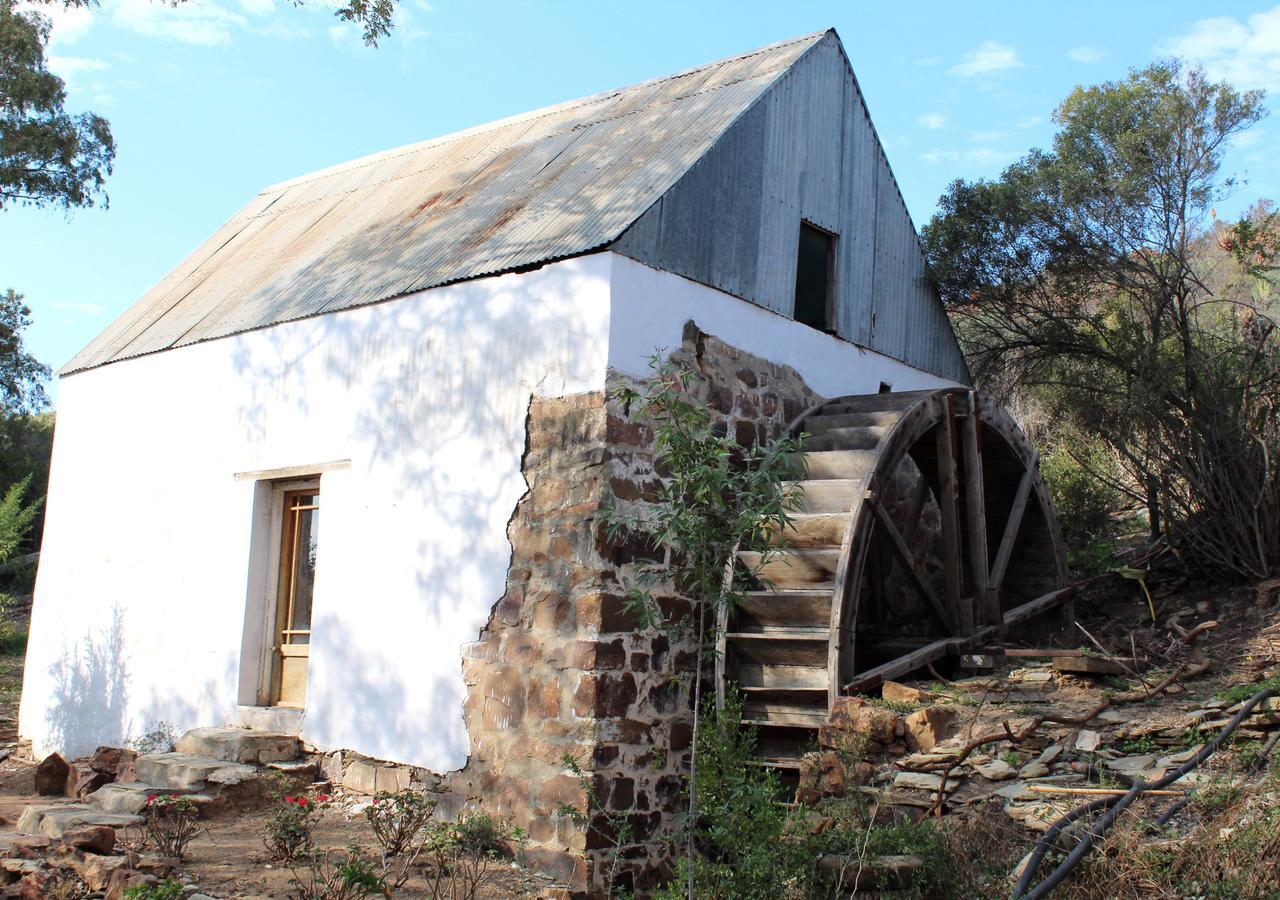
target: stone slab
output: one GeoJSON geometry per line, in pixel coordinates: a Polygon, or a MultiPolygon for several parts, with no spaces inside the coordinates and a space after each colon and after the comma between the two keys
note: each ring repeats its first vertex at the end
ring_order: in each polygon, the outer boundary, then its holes
{"type": "Polygon", "coordinates": [[[104,825],[116,828],[134,827],[142,824],[142,819],[137,815],[107,812],[97,807],[74,803],[47,806],[27,806],[18,818],[17,830],[26,834],[37,834],[52,838],[61,838],[68,830],[85,825],[104,825]]]}
{"type": "Polygon", "coordinates": [[[234,785],[259,776],[259,771],[252,766],[232,763],[222,759],[197,756],[176,752],[140,755],[134,764],[134,772],[136,781],[167,788],[199,791],[213,785],[234,785]]]}
{"type": "Polygon", "coordinates": [[[235,763],[258,765],[274,762],[284,762],[296,760],[302,753],[301,744],[297,736],[229,726],[219,726],[193,729],[182,735],[175,747],[176,752],[192,756],[209,758],[235,763]]]}

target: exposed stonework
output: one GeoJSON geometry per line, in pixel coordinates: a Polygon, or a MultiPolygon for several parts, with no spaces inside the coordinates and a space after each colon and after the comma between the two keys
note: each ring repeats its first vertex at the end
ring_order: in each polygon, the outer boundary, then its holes
{"type": "MultiPolygon", "coordinates": [[[[507,529],[514,549],[506,589],[479,641],[465,648],[463,664],[469,691],[464,713],[473,749],[467,769],[446,779],[448,786],[527,830],[529,863],[585,889],[602,891],[613,839],[603,813],[587,824],[562,809],[587,810],[590,792],[563,764],[570,753],[587,773],[599,806],[627,817],[634,846],[624,848],[623,881],[641,890],[660,880],[669,858],[661,837],[676,826],[691,739],[691,706],[687,675],[694,669],[695,647],[656,633],[640,633],[624,602],[624,586],[642,548],[612,544],[605,536],[599,513],[607,503],[638,504],[657,484],[648,429],[633,422],[600,392],[531,401],[523,472],[529,487],[507,529]]],[[[819,400],[795,371],[739,351],[689,324],[674,360],[690,365],[705,378],[694,389],[717,414],[722,432],[743,444],[769,438],[819,400]]],[[[673,594],[662,600],[667,612],[677,617],[687,612],[688,602],[673,594]]]]}

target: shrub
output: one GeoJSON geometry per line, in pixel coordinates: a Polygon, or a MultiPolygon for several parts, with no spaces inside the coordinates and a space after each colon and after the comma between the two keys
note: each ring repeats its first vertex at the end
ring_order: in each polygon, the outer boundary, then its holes
{"type": "Polygon", "coordinates": [[[348,847],[343,855],[336,858],[328,852],[313,849],[299,858],[307,864],[303,871],[293,861],[288,865],[292,874],[291,882],[296,900],[355,900],[384,892],[384,882],[372,862],[365,858],[358,847],[353,844],[348,847]]]}
{"type": "Polygon", "coordinates": [[[419,792],[405,790],[397,793],[380,792],[364,812],[382,849],[383,857],[390,857],[399,855],[411,847],[431,818],[436,802],[419,792]]]}
{"type": "Polygon", "coordinates": [[[482,812],[465,813],[456,824],[430,823],[424,830],[424,839],[419,849],[427,856],[429,889],[427,896],[440,900],[474,900],[480,889],[494,878],[500,870],[495,865],[510,849],[509,845],[522,843],[525,836],[522,830],[482,812]]]}
{"type": "Polygon", "coordinates": [[[140,755],[145,754],[171,752],[174,748],[176,741],[176,734],[173,724],[166,721],[152,722],[143,734],[129,741],[129,747],[140,755]]]}
{"type": "Polygon", "coordinates": [[[162,856],[183,859],[187,846],[196,833],[197,807],[191,799],[181,796],[152,794],[148,796],[143,815],[145,831],[162,856]]]}
{"type": "Polygon", "coordinates": [[[1097,574],[1106,569],[1106,561],[1114,549],[1113,539],[1117,528],[1117,517],[1125,510],[1125,498],[1112,485],[1118,474],[1114,461],[1098,441],[1085,438],[1061,438],[1042,460],[1041,470],[1052,498],[1072,567],[1082,574],[1097,574]]]}
{"type": "Polygon", "coordinates": [[[137,885],[125,889],[122,893],[123,900],[183,900],[185,893],[183,886],[179,881],[167,877],[165,880],[156,884],[137,885]]]}
{"type": "Polygon", "coordinates": [[[269,855],[276,860],[294,860],[313,849],[312,834],[318,818],[320,807],[330,799],[325,795],[318,796],[314,802],[303,796],[288,795],[281,799],[281,803],[265,826],[263,841],[269,855]]]}
{"type": "Polygon", "coordinates": [[[34,521],[41,502],[24,505],[23,499],[32,479],[28,476],[8,487],[0,501],[0,563],[6,561],[19,548],[26,537],[34,521]]]}

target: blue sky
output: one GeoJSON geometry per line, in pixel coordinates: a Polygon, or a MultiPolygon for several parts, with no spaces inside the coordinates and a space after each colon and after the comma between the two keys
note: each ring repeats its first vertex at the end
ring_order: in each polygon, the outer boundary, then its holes
{"type": "MultiPolygon", "coordinates": [[[[1170,53],[1202,61],[1213,76],[1270,91],[1269,106],[1280,96],[1280,3],[1124,2],[1021,3],[703,2],[604,3],[402,0],[399,28],[378,50],[363,47],[355,30],[334,20],[331,3],[312,2],[299,10],[285,0],[195,0],[175,9],[151,0],[103,0],[95,11],[44,8],[55,20],[50,65],[68,80],[70,110],[94,110],[110,119],[119,149],[116,170],[109,183],[110,207],[72,213],[16,208],[0,213],[0,285],[25,293],[35,317],[28,344],[41,360],[60,366],[264,186],[332,164],[560,101],[656,77],[797,35],[835,26],[842,38],[917,227],[929,219],[939,196],[953,178],[991,177],[1033,146],[1046,146],[1052,135],[1051,111],[1073,86],[1122,77],[1128,69],[1170,53]]],[[[1268,119],[1248,134],[1227,161],[1248,182],[1219,212],[1234,215],[1259,197],[1280,198],[1280,121],[1268,119]]]]}

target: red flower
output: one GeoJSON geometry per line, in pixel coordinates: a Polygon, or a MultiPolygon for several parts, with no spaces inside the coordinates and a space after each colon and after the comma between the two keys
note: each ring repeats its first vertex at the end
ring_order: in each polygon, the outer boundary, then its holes
{"type": "Polygon", "coordinates": [[[330,801],[330,797],[325,794],[321,794],[316,797],[316,801],[320,803],[327,803],[330,801]]]}
{"type": "Polygon", "coordinates": [[[288,803],[286,804],[291,804],[295,802],[295,797],[291,796],[285,796],[283,802],[288,803]]]}
{"type": "Polygon", "coordinates": [[[308,800],[304,797],[299,797],[295,800],[298,806],[304,808],[308,805],[308,800]]]}
{"type": "Polygon", "coordinates": [[[147,803],[149,804],[157,800],[159,795],[153,794],[149,794],[146,799],[147,803]]]}

